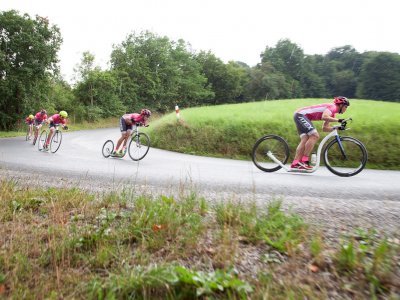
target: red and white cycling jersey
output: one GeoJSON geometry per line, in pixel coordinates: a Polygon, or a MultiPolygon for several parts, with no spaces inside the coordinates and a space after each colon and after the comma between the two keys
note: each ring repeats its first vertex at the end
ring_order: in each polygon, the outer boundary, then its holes
{"type": "Polygon", "coordinates": [[[129,115],[129,118],[135,123],[144,123],[142,124],[146,125],[146,119],[145,121],[144,116],[138,113],[133,113],[129,115]]]}
{"type": "Polygon", "coordinates": [[[41,112],[38,112],[35,116],[35,120],[39,123],[40,123],[47,119],[47,114],[42,115],[41,112]]]}
{"type": "Polygon", "coordinates": [[[323,119],[322,118],[323,112],[328,109],[330,112],[330,116],[335,118],[335,114],[338,113],[336,104],[331,103],[324,103],[322,104],[314,105],[306,107],[300,108],[295,112],[306,116],[309,120],[314,121],[323,119]]]}
{"type": "Polygon", "coordinates": [[[54,115],[50,117],[52,123],[57,124],[61,124],[65,125],[66,123],[66,119],[64,119],[60,118],[60,115],[58,114],[54,114],[54,115]]]}

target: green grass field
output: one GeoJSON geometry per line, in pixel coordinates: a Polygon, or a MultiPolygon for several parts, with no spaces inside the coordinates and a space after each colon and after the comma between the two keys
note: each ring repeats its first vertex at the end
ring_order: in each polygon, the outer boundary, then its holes
{"type": "MultiPolygon", "coordinates": [[[[316,104],[327,101],[319,99],[295,99],[257,102],[238,104],[181,109],[181,119],[178,123],[174,112],[151,123],[150,132],[153,147],[187,153],[229,158],[250,159],[251,149],[257,139],[266,134],[276,134],[285,138],[289,144],[293,156],[299,140],[293,120],[293,113],[299,107],[316,104]]],[[[343,118],[353,117],[353,122],[347,127],[352,129],[341,134],[354,137],[365,143],[369,157],[367,167],[383,169],[400,169],[400,138],[398,134],[400,130],[400,123],[398,119],[400,112],[400,104],[386,102],[366,100],[351,100],[351,105],[343,116],[343,118]]],[[[322,122],[314,122],[322,137],[327,134],[322,132],[322,122]]]]}

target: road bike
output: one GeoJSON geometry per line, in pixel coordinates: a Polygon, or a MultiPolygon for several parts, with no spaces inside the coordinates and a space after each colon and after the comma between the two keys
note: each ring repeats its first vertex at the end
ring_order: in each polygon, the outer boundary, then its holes
{"type": "Polygon", "coordinates": [[[368,155],[366,148],[362,142],[350,136],[340,136],[338,132],[351,129],[346,127],[348,122],[353,120],[349,118],[342,121],[340,126],[333,126],[334,130],[327,135],[321,142],[318,147],[316,155],[316,161],[311,170],[292,169],[285,165],[289,158],[289,147],[287,142],[281,137],[273,134],[264,136],[257,140],[252,150],[252,159],[256,167],[265,172],[273,172],[283,168],[288,172],[307,173],[313,173],[319,168],[321,160],[321,156],[323,157],[325,166],[334,174],[343,177],[348,177],[353,176],[361,172],[367,163],[368,155]]]}
{"type": "Polygon", "coordinates": [[[129,143],[127,148],[123,150],[122,154],[113,155],[114,148],[114,144],[112,140],[107,140],[104,144],[102,148],[102,153],[105,158],[112,157],[123,158],[127,152],[132,160],[138,161],[144,158],[147,154],[150,148],[150,140],[149,136],[145,133],[139,131],[139,129],[142,125],[139,123],[137,123],[134,130],[132,130],[132,133],[129,139],[129,143]]]}
{"type": "MultiPolygon", "coordinates": [[[[61,145],[62,139],[62,133],[60,129],[59,128],[60,124],[55,124],[55,130],[50,142],[49,146],[49,150],[52,154],[58,151],[61,145]]],[[[38,148],[39,151],[44,151],[44,146],[47,140],[48,134],[47,130],[45,128],[41,133],[39,137],[38,148]]]]}

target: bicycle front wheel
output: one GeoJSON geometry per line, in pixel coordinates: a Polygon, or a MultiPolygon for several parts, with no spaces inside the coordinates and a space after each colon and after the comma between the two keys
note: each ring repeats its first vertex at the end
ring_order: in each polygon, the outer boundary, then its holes
{"type": "Polygon", "coordinates": [[[336,139],[332,140],[325,148],[323,154],[325,164],[328,169],[329,170],[336,175],[343,177],[348,177],[353,176],[361,172],[364,168],[366,164],[368,157],[367,151],[364,145],[358,140],[354,138],[350,137],[340,137],[340,142],[336,139]]]}
{"type": "Polygon", "coordinates": [[[38,150],[41,151],[42,151],[47,139],[47,131],[43,130],[40,135],[39,137],[38,144],[38,150]]]}
{"type": "Polygon", "coordinates": [[[149,136],[145,133],[140,133],[137,135],[135,134],[132,138],[129,143],[128,150],[129,155],[133,161],[138,161],[144,158],[147,154],[150,148],[150,140],[149,136]]]}
{"type": "Polygon", "coordinates": [[[110,157],[114,149],[114,144],[112,140],[107,140],[104,144],[102,149],[102,153],[105,158],[106,158],[110,157]]]}
{"type": "Polygon", "coordinates": [[[252,151],[252,159],[257,168],[263,171],[268,172],[273,172],[281,169],[281,165],[276,161],[278,161],[284,164],[288,161],[289,157],[289,147],[286,141],[282,137],[275,135],[268,135],[259,139],[255,144],[252,151]],[[272,159],[273,156],[276,160],[272,159]]]}
{"type": "Polygon", "coordinates": [[[60,131],[55,131],[54,135],[52,137],[50,144],[50,151],[53,153],[57,152],[61,145],[62,139],[62,132],[60,131]]]}

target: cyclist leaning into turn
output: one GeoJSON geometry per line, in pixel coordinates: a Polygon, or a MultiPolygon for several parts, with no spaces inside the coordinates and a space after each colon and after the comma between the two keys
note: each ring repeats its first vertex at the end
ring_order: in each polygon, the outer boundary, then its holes
{"type": "Polygon", "coordinates": [[[51,116],[51,117],[47,119],[47,123],[49,124],[50,131],[45,144],[43,148],[44,151],[47,151],[49,149],[49,145],[51,140],[51,138],[53,135],[57,125],[61,125],[66,131],[68,128],[68,126],[66,126],[66,120],[68,116],[67,112],[65,111],[60,111],[59,114],[55,114],[51,116]]]}
{"type": "Polygon", "coordinates": [[[34,121],[34,117],[31,113],[25,120],[25,122],[28,126],[29,127],[29,131],[28,140],[30,140],[32,136],[33,127],[34,121]]]}
{"type": "Polygon", "coordinates": [[[128,114],[124,114],[120,119],[120,126],[121,136],[118,141],[112,154],[113,155],[122,155],[126,148],[126,145],[132,131],[132,126],[138,123],[144,126],[146,126],[148,120],[151,115],[151,111],[147,109],[142,109],[140,114],[136,113],[128,114]],[[121,150],[119,150],[120,147],[123,142],[123,146],[121,150]]]}
{"type": "Polygon", "coordinates": [[[309,162],[309,157],[315,145],[319,138],[319,134],[311,121],[323,121],[323,132],[329,132],[333,130],[333,127],[329,126],[329,122],[341,122],[344,120],[335,118],[336,113],[343,114],[346,110],[350,103],[346,97],[340,96],[334,98],[333,103],[326,103],[300,108],[294,113],[294,121],[301,139],[296,151],[295,158],[291,165],[291,169],[309,170],[313,168],[309,162]]]}
{"type": "Polygon", "coordinates": [[[34,123],[35,127],[34,132],[35,130],[34,136],[35,134],[35,139],[37,139],[39,131],[42,126],[42,125],[47,119],[47,113],[45,109],[41,109],[41,111],[37,112],[34,119],[34,123]]]}

